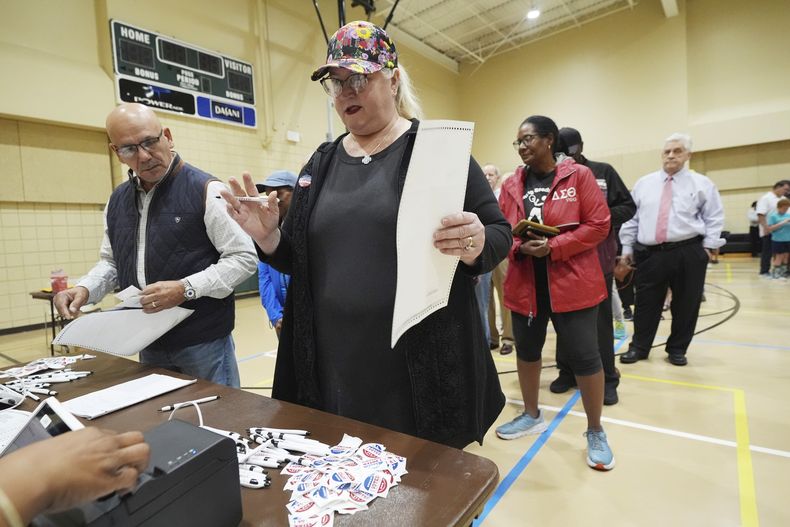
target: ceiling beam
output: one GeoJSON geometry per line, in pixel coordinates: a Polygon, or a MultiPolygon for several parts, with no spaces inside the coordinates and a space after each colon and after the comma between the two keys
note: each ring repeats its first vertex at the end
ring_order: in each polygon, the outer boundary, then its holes
{"type": "Polygon", "coordinates": [[[669,18],[679,15],[679,10],[677,0],[660,0],[666,17],[669,18]]]}
{"type": "Polygon", "coordinates": [[[454,73],[459,75],[459,63],[431,47],[397,27],[392,21],[388,27],[387,32],[393,39],[396,43],[401,43],[424,57],[432,61],[454,73]]]}
{"type": "MultiPolygon", "coordinates": [[[[479,62],[484,62],[483,58],[476,53],[470,50],[441,30],[428,23],[424,19],[413,14],[405,8],[402,8],[398,11],[402,14],[405,15],[407,19],[412,19],[419,23],[429,30],[430,33],[448,42],[463,52],[466,56],[470,56],[479,62]]],[[[390,6],[393,4],[392,0],[387,0],[390,6]]],[[[416,37],[412,37],[417,41],[420,41],[416,37]]]]}

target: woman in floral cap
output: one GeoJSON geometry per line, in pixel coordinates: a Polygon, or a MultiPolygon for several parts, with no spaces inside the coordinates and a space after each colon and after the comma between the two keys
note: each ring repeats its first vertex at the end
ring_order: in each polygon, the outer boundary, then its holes
{"type": "MultiPolygon", "coordinates": [[[[293,276],[285,308],[272,397],[282,399],[461,448],[475,440],[479,443],[504,406],[504,398],[487,344],[474,295],[474,277],[493,269],[505,256],[511,243],[510,226],[504,219],[479,165],[470,159],[463,211],[444,218],[434,237],[435,249],[460,258],[447,305],[408,330],[391,349],[390,340],[397,276],[396,224],[401,193],[418,127],[419,107],[393,42],[382,29],[368,22],[352,22],[339,29],[329,42],[327,59],[311,76],[321,82],[349,133],[318,148],[301,172],[286,221],[278,229],[278,212],[273,193],[265,205],[241,203],[228,194],[229,212],[254,239],[262,260],[293,276]]],[[[258,195],[251,177],[245,174],[243,184],[230,180],[235,195],[258,195]]]]}

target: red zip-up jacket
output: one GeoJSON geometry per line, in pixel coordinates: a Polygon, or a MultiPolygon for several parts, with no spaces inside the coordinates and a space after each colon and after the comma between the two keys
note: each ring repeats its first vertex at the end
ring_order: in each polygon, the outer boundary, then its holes
{"type": "MultiPolygon", "coordinates": [[[[543,208],[543,220],[545,224],[560,228],[561,234],[549,239],[550,252],[547,264],[550,300],[553,312],[570,312],[598,305],[606,296],[607,292],[596,249],[597,245],[607,237],[610,226],[610,216],[609,209],[592,172],[586,166],[575,164],[571,158],[556,165],[556,174],[543,208]]],[[[518,249],[523,241],[514,236],[513,244],[508,255],[509,264],[504,284],[504,304],[510,309],[525,316],[534,317],[537,313],[536,289],[534,282],[533,257],[519,253],[518,249]]],[[[499,199],[500,206],[506,219],[513,225],[525,218],[524,195],[526,171],[521,165],[503,184],[499,199]]]]}

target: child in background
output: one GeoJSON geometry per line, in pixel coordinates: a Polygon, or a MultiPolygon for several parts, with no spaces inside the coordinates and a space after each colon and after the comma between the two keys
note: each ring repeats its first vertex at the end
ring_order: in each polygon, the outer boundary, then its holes
{"type": "Polygon", "coordinates": [[[777,203],[776,210],[770,213],[767,218],[768,230],[771,234],[772,246],[772,260],[773,268],[771,274],[771,278],[776,279],[786,278],[788,273],[788,257],[790,253],[790,219],[790,214],[788,214],[788,208],[790,208],[790,199],[782,198],[777,203]]]}

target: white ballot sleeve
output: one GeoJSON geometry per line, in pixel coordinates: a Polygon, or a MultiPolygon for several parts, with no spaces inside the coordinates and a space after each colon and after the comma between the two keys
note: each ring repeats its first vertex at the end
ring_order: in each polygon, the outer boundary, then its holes
{"type": "Polygon", "coordinates": [[[149,314],[139,309],[117,309],[93,313],[79,317],[66,325],[53,341],[54,345],[75,346],[115,355],[129,356],[139,352],[193,313],[193,310],[176,307],[149,314]]]}
{"type": "Polygon", "coordinates": [[[420,121],[399,207],[396,233],[397,255],[397,281],[393,317],[391,345],[394,349],[399,338],[409,329],[437,310],[447,306],[452,280],[460,258],[441,254],[433,245],[433,234],[441,225],[441,217],[463,211],[474,126],[471,122],[441,120],[420,121]]]}
{"type": "Polygon", "coordinates": [[[195,383],[196,379],[186,380],[159,374],[149,374],[149,375],[81,396],[62,403],[65,408],[75,415],[88,419],[93,419],[191,384],[195,383]]]}

